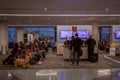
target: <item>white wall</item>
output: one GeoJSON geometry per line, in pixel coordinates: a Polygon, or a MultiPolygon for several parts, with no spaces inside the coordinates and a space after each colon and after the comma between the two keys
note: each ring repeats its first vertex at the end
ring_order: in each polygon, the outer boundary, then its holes
{"type": "Polygon", "coordinates": [[[5,23],[0,23],[0,51],[2,51],[2,54],[6,54],[8,49],[8,25],[5,23]]]}
{"type": "Polygon", "coordinates": [[[117,30],[120,30],[120,25],[113,25],[112,28],[112,42],[116,43],[120,43],[120,39],[116,39],[115,36],[114,32],[117,30]]]}
{"type": "Polygon", "coordinates": [[[97,28],[99,28],[98,24],[93,24],[92,27],[92,35],[91,33],[92,37],[96,40],[97,44],[99,40],[99,29],[97,28]]]}
{"type": "Polygon", "coordinates": [[[91,35],[92,33],[92,26],[90,25],[58,25],[57,28],[57,42],[60,43],[64,43],[65,39],[60,39],[60,31],[63,30],[72,30],[72,26],[77,26],[77,30],[89,30],[91,35]]]}

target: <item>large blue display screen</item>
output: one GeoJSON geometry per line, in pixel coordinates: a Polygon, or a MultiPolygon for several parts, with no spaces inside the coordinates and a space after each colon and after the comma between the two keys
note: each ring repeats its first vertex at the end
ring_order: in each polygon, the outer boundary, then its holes
{"type": "Polygon", "coordinates": [[[65,31],[60,31],[60,38],[71,38],[72,36],[72,31],[70,30],[63,30],[65,31]]]}
{"type": "Polygon", "coordinates": [[[120,39],[120,30],[116,30],[118,31],[115,31],[115,38],[120,39]]]}
{"type": "Polygon", "coordinates": [[[79,38],[83,39],[87,39],[90,35],[90,31],[88,30],[79,30],[78,32],[77,30],[78,36],[79,38]]]}
{"type": "MultiPolygon", "coordinates": [[[[77,33],[78,33],[78,37],[82,39],[87,39],[90,35],[90,31],[88,30],[78,30],[77,33]]],[[[70,30],[64,30],[60,31],[60,38],[64,38],[62,39],[67,38],[71,38],[73,34],[74,33],[70,30]]]]}

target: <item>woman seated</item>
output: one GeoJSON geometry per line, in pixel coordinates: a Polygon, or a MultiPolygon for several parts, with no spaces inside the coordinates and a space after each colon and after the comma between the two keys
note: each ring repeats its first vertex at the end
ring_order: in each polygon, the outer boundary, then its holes
{"type": "Polygon", "coordinates": [[[34,59],[36,59],[36,61],[43,60],[44,60],[46,55],[45,52],[44,52],[41,50],[36,46],[34,49],[34,59]]]}
{"type": "Polygon", "coordinates": [[[52,48],[53,52],[56,52],[57,50],[57,42],[54,42],[54,44],[52,48]]]}
{"type": "Polygon", "coordinates": [[[14,59],[18,57],[20,52],[20,48],[19,48],[18,44],[16,44],[12,47],[14,47],[12,51],[11,52],[11,53],[6,59],[1,62],[4,64],[14,64],[14,59]]]}

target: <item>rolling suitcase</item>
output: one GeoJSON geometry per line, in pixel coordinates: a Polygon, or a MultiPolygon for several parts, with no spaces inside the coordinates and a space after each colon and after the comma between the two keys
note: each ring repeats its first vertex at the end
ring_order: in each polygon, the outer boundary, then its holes
{"type": "Polygon", "coordinates": [[[93,62],[93,63],[98,61],[98,55],[99,54],[95,53],[91,55],[91,57],[90,61],[93,62]]]}

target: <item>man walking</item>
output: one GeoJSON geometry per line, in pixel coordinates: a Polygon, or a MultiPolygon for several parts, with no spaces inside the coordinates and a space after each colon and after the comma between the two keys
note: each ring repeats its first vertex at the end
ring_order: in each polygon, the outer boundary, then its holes
{"type": "Polygon", "coordinates": [[[73,53],[73,46],[74,36],[70,37],[72,38],[69,43],[70,56],[70,61],[72,61],[73,53]]]}
{"type": "Polygon", "coordinates": [[[76,61],[76,65],[79,65],[79,57],[82,56],[82,52],[81,48],[82,44],[82,40],[78,37],[78,34],[75,34],[75,39],[73,41],[73,54],[72,65],[74,65],[76,61]]]}

